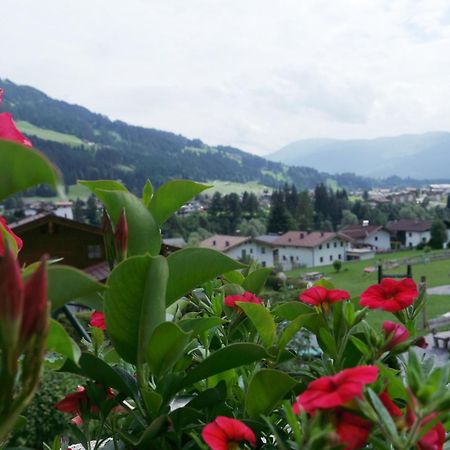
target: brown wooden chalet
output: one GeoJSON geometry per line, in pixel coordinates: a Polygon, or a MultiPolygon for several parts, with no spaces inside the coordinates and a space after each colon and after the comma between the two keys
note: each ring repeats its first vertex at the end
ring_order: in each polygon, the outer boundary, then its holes
{"type": "MultiPolygon", "coordinates": [[[[51,213],[41,213],[10,224],[10,228],[23,240],[23,247],[19,254],[19,261],[23,266],[38,261],[43,254],[48,253],[52,259],[62,258],[61,264],[69,265],[83,270],[99,281],[105,281],[110,271],[105,258],[102,231],[98,227],[57,216],[51,213]]],[[[166,255],[178,249],[177,247],[163,244],[161,254],[166,255]]]]}

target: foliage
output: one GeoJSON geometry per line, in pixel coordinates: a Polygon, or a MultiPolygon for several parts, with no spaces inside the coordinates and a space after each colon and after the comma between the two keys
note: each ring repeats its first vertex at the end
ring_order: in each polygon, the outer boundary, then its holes
{"type": "Polygon", "coordinates": [[[433,222],[431,229],[431,238],[428,244],[434,249],[442,249],[448,240],[448,233],[447,228],[445,224],[442,220],[438,220],[433,222]]]}
{"type": "Polygon", "coordinates": [[[342,268],[342,262],[339,260],[335,260],[333,263],[333,267],[338,274],[342,268]]]}
{"type": "Polygon", "coordinates": [[[23,413],[26,420],[26,426],[13,434],[7,446],[27,447],[37,449],[42,447],[42,443],[51,443],[56,435],[66,435],[71,431],[66,417],[54,407],[55,403],[69,391],[75,390],[76,386],[82,382],[82,378],[75,375],[56,372],[52,370],[46,370],[42,377],[40,386],[33,400],[23,413]]]}

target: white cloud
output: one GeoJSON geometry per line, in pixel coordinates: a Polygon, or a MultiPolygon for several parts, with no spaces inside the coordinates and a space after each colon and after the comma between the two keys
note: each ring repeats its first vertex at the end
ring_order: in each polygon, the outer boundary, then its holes
{"type": "Polygon", "coordinates": [[[114,0],[17,0],[1,13],[0,24],[1,76],[42,89],[50,95],[86,106],[94,110],[128,122],[177,132],[215,144],[229,144],[260,153],[274,150],[296,139],[314,137],[368,137],[434,130],[450,130],[450,116],[450,6],[447,0],[428,2],[413,0],[278,0],[130,0],[126,2],[114,0]]]}

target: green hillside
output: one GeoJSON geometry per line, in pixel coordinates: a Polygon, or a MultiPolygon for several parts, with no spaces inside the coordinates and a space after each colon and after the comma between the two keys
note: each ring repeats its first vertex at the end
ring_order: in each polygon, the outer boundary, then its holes
{"type": "MultiPolygon", "coordinates": [[[[293,167],[259,157],[229,146],[210,146],[197,139],[189,139],[184,136],[158,130],[129,125],[120,121],[112,121],[103,115],[94,113],[80,106],[53,99],[36,89],[26,86],[19,86],[8,80],[0,80],[0,87],[5,90],[3,109],[12,113],[24,134],[30,137],[35,147],[43,151],[62,171],[67,185],[75,185],[78,179],[120,179],[133,191],[139,191],[148,178],[157,186],[171,178],[184,178],[202,181],[217,180],[245,185],[249,183],[258,186],[277,187],[285,183],[294,184],[300,189],[313,188],[320,183],[352,189],[368,189],[375,185],[400,185],[405,182],[398,178],[382,181],[359,177],[352,174],[330,175],[308,167],[293,167]]],[[[413,181],[407,180],[408,185],[413,181]]]]}

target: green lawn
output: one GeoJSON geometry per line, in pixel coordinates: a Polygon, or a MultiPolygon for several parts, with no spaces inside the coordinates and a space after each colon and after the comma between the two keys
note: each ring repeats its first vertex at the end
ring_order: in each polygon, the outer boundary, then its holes
{"type": "Polygon", "coordinates": [[[46,129],[41,128],[34,125],[28,122],[24,121],[18,121],[17,126],[21,132],[28,136],[35,136],[41,139],[52,141],[64,144],[71,146],[81,146],[85,144],[81,139],[76,136],[68,134],[61,133],[46,129]]]}
{"type": "MultiPolygon", "coordinates": [[[[422,251],[404,251],[381,255],[375,259],[366,261],[344,262],[341,272],[337,273],[332,266],[324,266],[313,268],[305,268],[294,270],[286,274],[291,277],[297,277],[302,273],[316,271],[324,273],[337,288],[343,289],[349,291],[352,297],[357,299],[362,292],[369,286],[377,283],[377,272],[369,274],[363,272],[364,267],[375,266],[379,260],[403,260],[414,256],[423,255],[424,259],[430,256],[422,251]]],[[[417,283],[422,275],[427,276],[427,286],[432,287],[450,284],[450,260],[442,260],[440,261],[426,262],[412,266],[413,277],[417,283]]],[[[450,310],[450,296],[442,295],[437,296],[433,295],[428,298],[426,310],[428,318],[433,318],[444,314],[450,310]]],[[[375,325],[381,325],[382,321],[392,317],[389,313],[385,313],[380,311],[372,311],[370,314],[370,321],[375,325]]],[[[398,268],[393,270],[386,270],[386,273],[406,273],[406,266],[403,265],[398,268]]]]}
{"type": "MultiPolygon", "coordinates": [[[[88,198],[91,193],[89,189],[81,185],[70,185],[68,193],[66,196],[67,199],[74,200],[78,199],[85,200],[88,198]]],[[[26,197],[27,200],[54,202],[63,199],[60,197],[43,197],[33,196],[31,197],[26,197]]]]}
{"type": "Polygon", "coordinates": [[[211,180],[206,183],[207,184],[214,186],[204,192],[212,195],[216,192],[220,192],[223,196],[231,193],[241,194],[246,191],[248,192],[261,193],[267,188],[271,193],[273,189],[265,186],[256,182],[241,183],[216,180],[211,180]]]}

